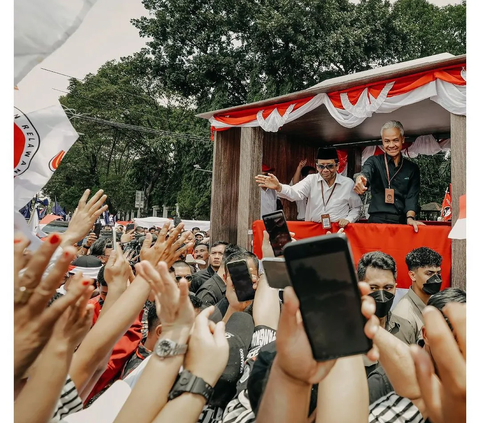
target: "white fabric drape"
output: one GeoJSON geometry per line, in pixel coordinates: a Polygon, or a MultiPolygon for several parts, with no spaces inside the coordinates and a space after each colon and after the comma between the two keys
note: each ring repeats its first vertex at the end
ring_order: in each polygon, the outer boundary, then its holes
{"type": "MultiPolygon", "coordinates": [[[[307,103],[296,110],[293,110],[295,103],[290,105],[282,117],[276,108],[267,118],[263,117],[264,109],[258,112],[255,119],[247,123],[239,125],[233,125],[218,121],[213,116],[209,120],[211,125],[218,128],[233,127],[260,127],[268,132],[276,132],[284,125],[295,120],[309,112],[324,104],[331,116],[342,126],[350,129],[359,125],[374,113],[390,113],[400,108],[428,99],[432,100],[451,113],[461,115],[466,115],[466,86],[455,85],[438,79],[404,94],[387,97],[395,82],[386,83],[376,100],[365,88],[354,106],[350,101],[347,93],[342,93],[340,97],[344,109],[339,109],[335,107],[326,93],[319,93],[307,103]]],[[[462,77],[466,78],[466,74],[462,73],[462,77]]]]}

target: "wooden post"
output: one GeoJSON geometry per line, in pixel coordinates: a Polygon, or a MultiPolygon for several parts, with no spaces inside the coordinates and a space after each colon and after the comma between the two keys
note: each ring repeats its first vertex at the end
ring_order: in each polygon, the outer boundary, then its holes
{"type": "Polygon", "coordinates": [[[231,243],[237,243],[237,223],[238,189],[239,161],[240,151],[240,129],[233,128],[226,131],[219,132],[215,132],[212,189],[210,221],[211,221],[211,244],[217,241],[225,241],[231,243]]]}
{"type": "MultiPolygon", "coordinates": [[[[451,114],[451,167],[452,189],[452,228],[458,218],[459,212],[459,197],[466,193],[466,117],[457,115],[451,114]]],[[[465,290],[466,286],[466,240],[452,240],[452,287],[457,287],[465,290]]]]}
{"type": "Polygon", "coordinates": [[[237,244],[249,250],[249,239],[248,232],[252,227],[253,221],[261,218],[260,189],[255,181],[255,176],[261,174],[261,170],[263,147],[263,137],[264,131],[260,128],[241,128],[240,145],[240,164],[239,179],[238,202],[237,233],[237,244]]]}

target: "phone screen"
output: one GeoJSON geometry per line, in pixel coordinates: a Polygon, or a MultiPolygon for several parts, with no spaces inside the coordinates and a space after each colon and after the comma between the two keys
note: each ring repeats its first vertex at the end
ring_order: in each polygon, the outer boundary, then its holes
{"type": "Polygon", "coordinates": [[[262,216],[265,226],[267,232],[269,233],[270,241],[275,257],[282,255],[284,246],[291,241],[290,235],[283,211],[279,211],[262,216]]]}
{"type": "Polygon", "coordinates": [[[127,224],[126,228],[126,232],[130,231],[134,229],[134,223],[130,223],[128,224],[127,224]]]}
{"type": "Polygon", "coordinates": [[[253,288],[251,277],[247,264],[246,260],[241,260],[227,263],[228,270],[238,299],[241,302],[253,300],[255,295],[255,291],[253,288]]]}
{"type": "Polygon", "coordinates": [[[97,237],[98,238],[99,238],[102,227],[102,224],[100,223],[95,223],[94,228],[94,232],[97,237]]]}
{"type": "Polygon", "coordinates": [[[279,259],[267,258],[262,259],[262,264],[265,271],[266,277],[268,283],[271,288],[279,289],[283,289],[291,285],[290,279],[288,273],[286,265],[284,260],[279,259]]]}
{"type": "Polygon", "coordinates": [[[288,261],[289,273],[296,293],[299,299],[304,326],[310,341],[315,359],[319,361],[368,352],[371,347],[371,341],[364,335],[364,327],[366,320],[361,313],[361,298],[349,251],[348,250],[315,255],[288,261]]]}

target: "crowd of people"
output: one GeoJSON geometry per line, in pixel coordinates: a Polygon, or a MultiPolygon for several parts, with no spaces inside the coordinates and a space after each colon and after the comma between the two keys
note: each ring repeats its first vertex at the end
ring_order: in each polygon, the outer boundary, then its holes
{"type": "MultiPolygon", "coordinates": [[[[188,232],[182,223],[155,228],[127,228],[122,226],[104,227],[97,237],[94,226],[106,208],[102,189],[91,197],[88,189],[80,200],[64,234],[50,234],[36,251],[29,251],[30,240],[22,233],[14,234],[14,409],[16,422],[90,422],[180,423],[327,422],[415,422],[449,423],[466,421],[466,292],[456,288],[441,289],[442,256],[428,247],[414,248],[405,258],[411,283],[408,293],[396,302],[397,262],[384,251],[372,251],[361,257],[356,268],[366,335],[372,342],[372,349],[366,354],[316,362],[302,321],[299,301],[292,286],[281,290],[271,288],[259,258],[243,247],[213,238],[196,228],[188,232]],[[245,259],[255,294],[253,300],[239,302],[227,264],[245,259]]],[[[375,161],[369,162],[355,183],[336,174],[337,159],[323,155],[316,160],[323,182],[316,184],[318,174],[296,171],[291,185],[279,184],[274,175],[261,175],[260,184],[294,201],[305,201],[304,219],[323,214],[344,227],[358,219],[358,203],[354,191],[375,179],[375,161]],[[344,195],[344,201],[329,200],[335,193],[344,195]],[[325,209],[330,204],[342,210],[325,209]]],[[[402,198],[404,221],[417,229],[413,196],[395,192],[395,199],[402,198]]],[[[379,207],[371,221],[393,220],[391,209],[379,207]]],[[[267,232],[263,232],[262,257],[274,257],[267,232]]],[[[389,143],[398,143],[394,133],[389,143]]],[[[391,160],[392,167],[402,164],[391,160]]]]}

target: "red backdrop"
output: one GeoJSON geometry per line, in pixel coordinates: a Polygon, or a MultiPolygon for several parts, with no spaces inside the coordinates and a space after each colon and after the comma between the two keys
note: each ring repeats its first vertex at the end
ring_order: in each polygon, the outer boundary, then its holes
{"type": "MultiPolygon", "coordinates": [[[[356,266],[363,253],[379,250],[392,256],[397,264],[398,274],[397,278],[398,288],[409,288],[411,284],[405,260],[407,253],[416,248],[424,246],[433,249],[443,257],[442,268],[443,289],[451,286],[451,241],[448,237],[451,227],[447,225],[436,225],[419,227],[419,233],[414,233],[412,226],[391,224],[369,224],[358,223],[349,224],[345,230],[345,235],[348,237],[353,253],[356,266]]],[[[288,221],[289,231],[294,232],[296,240],[322,235],[326,233],[320,224],[313,222],[304,222],[288,221]]],[[[259,220],[253,223],[253,244],[254,252],[260,259],[262,255],[261,248],[263,236],[264,225],[263,221],[259,220]]],[[[338,223],[333,223],[332,233],[338,232],[338,223]]]]}

